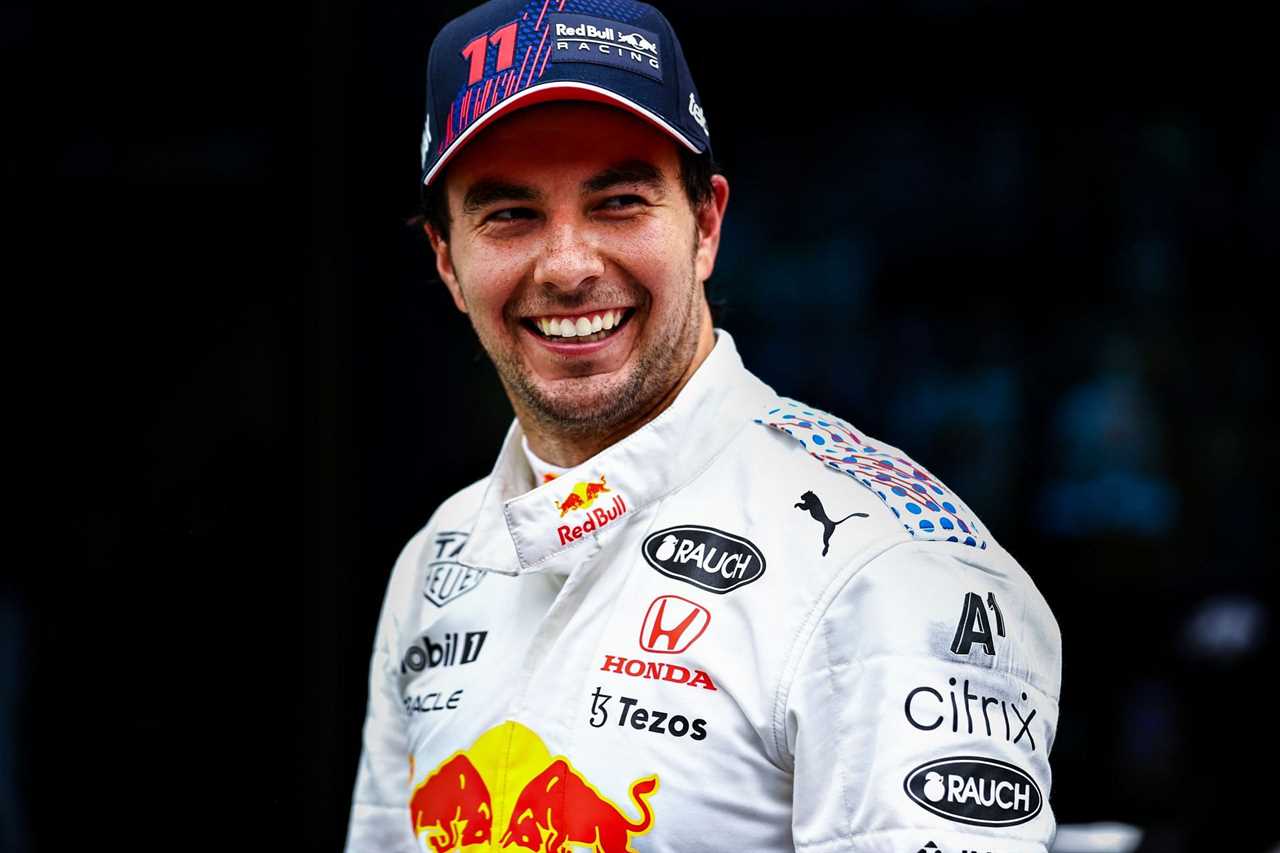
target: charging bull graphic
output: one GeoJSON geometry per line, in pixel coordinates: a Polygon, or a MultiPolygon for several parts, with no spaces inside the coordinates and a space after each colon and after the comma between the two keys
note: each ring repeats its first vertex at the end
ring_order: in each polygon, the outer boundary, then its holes
{"type": "Polygon", "coordinates": [[[464,845],[481,844],[490,841],[493,815],[489,791],[480,773],[465,755],[457,754],[443,764],[416,789],[409,805],[414,833],[417,837],[425,831],[429,833],[427,840],[436,853],[444,853],[464,845]]]}
{"type": "Polygon", "coordinates": [[[527,785],[516,802],[510,824],[500,843],[504,847],[515,845],[537,853],[544,850],[548,853],[567,853],[571,845],[587,846],[599,853],[631,853],[629,835],[646,833],[653,824],[653,814],[646,800],[657,789],[658,777],[652,776],[634,781],[629,794],[643,816],[639,822],[630,822],[619,808],[602,796],[563,759],[557,759],[527,785]],[[543,830],[549,830],[551,834],[543,848],[543,830]]]}
{"type": "Polygon", "coordinates": [[[619,805],[602,793],[565,756],[553,756],[536,733],[519,723],[510,720],[485,732],[469,747],[453,754],[416,786],[410,804],[414,833],[424,853],[497,853],[570,853],[589,850],[593,853],[633,853],[632,838],[646,833],[654,826],[655,814],[648,801],[658,790],[659,780],[655,774],[631,781],[629,795],[641,818],[633,822],[619,805]],[[495,828],[506,827],[500,839],[495,833],[495,828]]]}
{"type": "Polygon", "coordinates": [[[580,482],[576,483],[569,495],[562,501],[557,501],[556,506],[560,511],[561,519],[569,512],[575,510],[584,510],[590,508],[600,494],[611,491],[606,485],[606,477],[602,474],[599,482],[580,482]]]}
{"type": "Polygon", "coordinates": [[[658,45],[649,41],[643,36],[638,33],[631,33],[629,34],[620,34],[617,38],[619,42],[626,43],[638,51],[647,52],[657,55],[658,45]]]}

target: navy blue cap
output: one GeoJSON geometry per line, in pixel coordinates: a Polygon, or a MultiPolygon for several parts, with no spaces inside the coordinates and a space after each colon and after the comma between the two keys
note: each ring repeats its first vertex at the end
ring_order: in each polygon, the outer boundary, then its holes
{"type": "Polygon", "coordinates": [[[711,150],[705,115],[677,37],[665,17],[650,5],[632,0],[491,0],[448,23],[435,38],[428,57],[427,112],[422,139],[422,186],[430,184],[450,159],[488,124],[515,109],[556,100],[593,101],[619,107],[654,125],[697,154],[711,150]]]}

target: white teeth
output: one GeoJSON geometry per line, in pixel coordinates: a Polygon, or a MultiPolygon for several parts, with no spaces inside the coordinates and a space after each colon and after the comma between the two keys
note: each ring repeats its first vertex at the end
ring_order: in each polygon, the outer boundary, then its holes
{"type": "Polygon", "coordinates": [[[547,337],[571,338],[590,335],[605,330],[610,330],[620,325],[626,309],[612,309],[595,315],[572,318],[545,317],[533,318],[534,325],[547,337]]]}

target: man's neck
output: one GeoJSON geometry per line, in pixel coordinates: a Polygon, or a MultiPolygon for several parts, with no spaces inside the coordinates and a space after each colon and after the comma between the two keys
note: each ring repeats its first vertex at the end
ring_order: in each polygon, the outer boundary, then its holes
{"type": "Polygon", "coordinates": [[[693,357],[678,381],[669,389],[657,403],[641,416],[614,429],[586,436],[565,433],[540,422],[516,405],[515,410],[532,452],[542,460],[563,468],[575,467],[603,450],[627,437],[654,419],[672,403],[711,351],[715,343],[715,336],[708,318],[703,328],[693,357]]]}

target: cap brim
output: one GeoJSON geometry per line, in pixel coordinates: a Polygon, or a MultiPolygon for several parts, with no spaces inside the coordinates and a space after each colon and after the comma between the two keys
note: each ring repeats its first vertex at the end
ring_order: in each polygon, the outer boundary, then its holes
{"type": "Polygon", "coordinates": [[[695,153],[701,153],[706,149],[650,110],[621,95],[596,85],[571,81],[553,81],[530,87],[507,99],[486,113],[457,136],[440,157],[423,176],[422,186],[427,186],[452,158],[483,128],[494,121],[516,110],[552,101],[583,101],[609,104],[628,111],[666,133],[695,153]]]}

